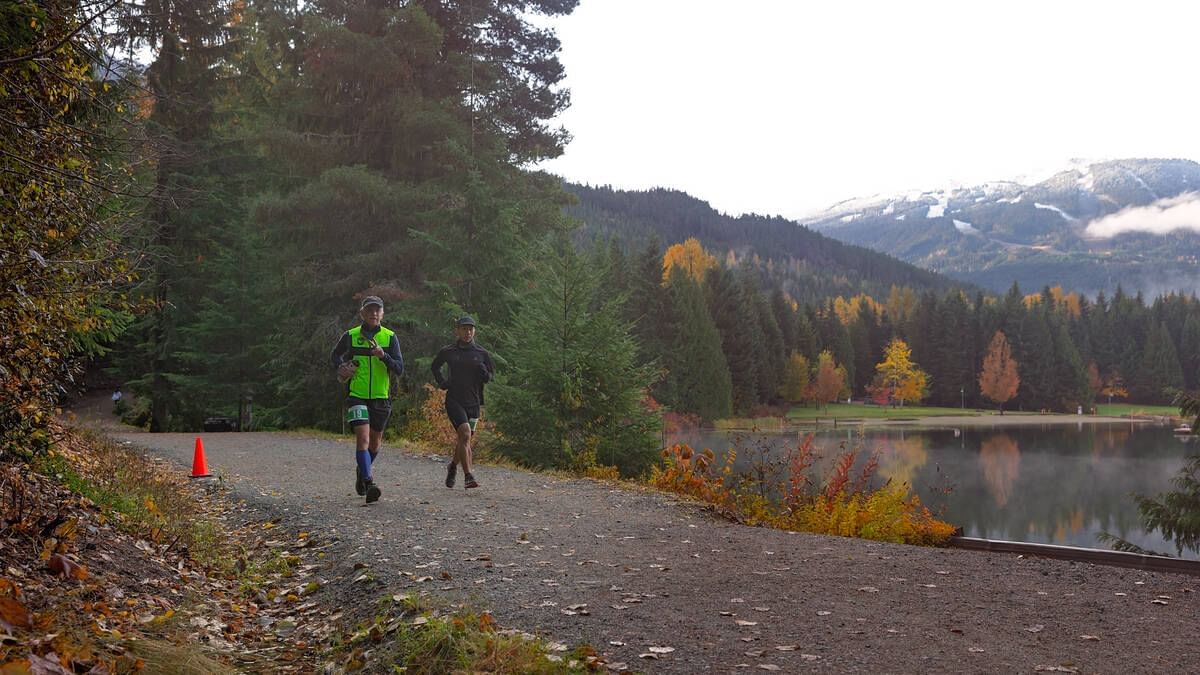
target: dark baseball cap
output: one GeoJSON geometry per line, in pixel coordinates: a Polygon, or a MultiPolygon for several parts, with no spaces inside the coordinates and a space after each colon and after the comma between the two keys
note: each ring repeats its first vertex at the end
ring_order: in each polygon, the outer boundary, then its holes
{"type": "Polygon", "coordinates": [[[470,326],[474,327],[476,325],[474,320],[470,315],[464,315],[456,320],[456,326],[470,326]]]}
{"type": "Polygon", "coordinates": [[[382,309],[384,305],[382,299],[377,296],[368,296],[363,299],[360,309],[364,309],[370,305],[377,305],[382,309]]]}

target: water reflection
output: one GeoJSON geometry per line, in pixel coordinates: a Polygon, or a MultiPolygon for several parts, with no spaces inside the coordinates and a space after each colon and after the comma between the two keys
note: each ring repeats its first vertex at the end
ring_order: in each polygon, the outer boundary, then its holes
{"type": "Polygon", "coordinates": [[[989,491],[997,507],[1004,507],[1008,502],[1019,473],[1020,461],[1020,452],[1016,441],[1009,434],[1001,432],[990,436],[983,441],[980,450],[979,459],[989,491]]]}
{"type": "MultiPolygon", "coordinates": [[[[1159,535],[1144,532],[1132,493],[1155,495],[1173,488],[1170,482],[1198,444],[1180,443],[1169,428],[1087,423],[1078,425],[1007,428],[917,429],[885,428],[818,433],[817,443],[825,457],[832,456],[844,440],[849,448],[862,445],[864,458],[874,452],[879,456],[878,478],[908,484],[921,500],[948,521],[963,527],[968,536],[1101,548],[1095,536],[1104,530],[1150,550],[1174,551],[1159,535]]],[[[713,432],[693,432],[670,439],[696,448],[711,447],[721,457],[730,444],[730,435],[713,432]]],[[[781,452],[796,441],[796,434],[777,433],[763,437],[781,452]]]]}
{"type": "Polygon", "coordinates": [[[902,434],[897,438],[887,438],[879,439],[873,443],[871,449],[879,453],[879,476],[896,484],[915,485],[919,471],[928,463],[927,438],[922,434],[911,434],[906,435],[902,434]]]}

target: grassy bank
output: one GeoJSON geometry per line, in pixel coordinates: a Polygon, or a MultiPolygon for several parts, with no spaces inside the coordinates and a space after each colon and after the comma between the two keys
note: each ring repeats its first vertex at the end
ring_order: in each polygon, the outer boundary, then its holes
{"type": "Polygon", "coordinates": [[[1115,416],[1154,416],[1179,417],[1180,412],[1178,407],[1167,405],[1154,405],[1121,403],[1119,404],[1100,404],[1096,406],[1098,415],[1115,416]]]}

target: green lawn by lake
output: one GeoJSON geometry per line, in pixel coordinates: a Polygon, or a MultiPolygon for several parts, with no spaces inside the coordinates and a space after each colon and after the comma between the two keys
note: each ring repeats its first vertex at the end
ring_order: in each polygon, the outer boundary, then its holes
{"type": "Polygon", "coordinates": [[[1166,405],[1122,404],[1097,404],[1097,411],[1099,415],[1115,416],[1138,415],[1167,416],[1179,416],[1179,408],[1174,406],[1166,405]]]}
{"type": "Polygon", "coordinates": [[[983,410],[971,408],[938,407],[914,405],[907,405],[902,408],[860,404],[831,403],[827,410],[823,407],[794,407],[786,414],[789,420],[845,418],[864,419],[906,419],[937,416],[974,416],[995,414],[997,410],[983,410]]]}

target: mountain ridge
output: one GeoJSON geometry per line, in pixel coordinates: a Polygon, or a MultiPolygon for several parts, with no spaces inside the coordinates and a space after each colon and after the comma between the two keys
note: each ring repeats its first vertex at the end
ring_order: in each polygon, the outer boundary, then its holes
{"type": "Polygon", "coordinates": [[[1016,281],[1027,289],[1058,285],[1089,294],[1113,290],[1120,284],[1126,291],[1195,293],[1200,287],[1200,164],[1186,159],[1132,159],[1079,162],[1032,185],[1011,181],[997,181],[972,186],[843,201],[798,222],[839,240],[889,253],[921,267],[999,292],[1016,281]]]}

